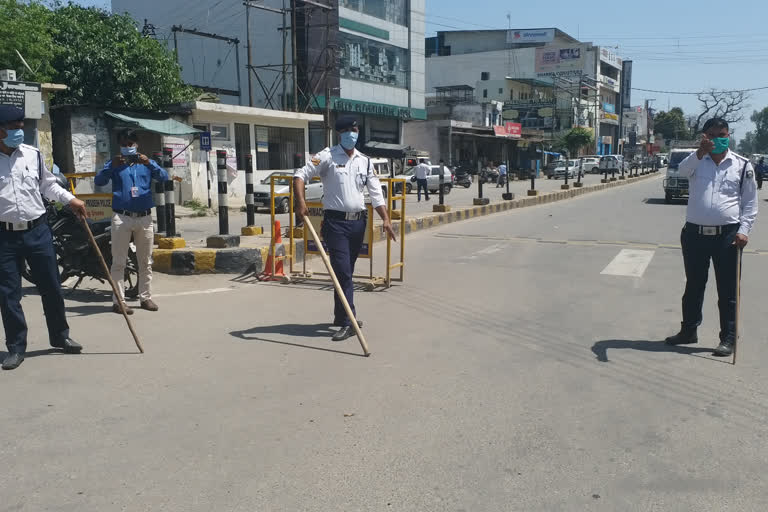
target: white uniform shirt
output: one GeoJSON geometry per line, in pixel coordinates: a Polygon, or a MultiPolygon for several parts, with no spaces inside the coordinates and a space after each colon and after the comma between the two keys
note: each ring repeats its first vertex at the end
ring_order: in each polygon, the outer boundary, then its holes
{"type": "Polygon", "coordinates": [[[421,163],[414,168],[414,172],[417,179],[427,179],[431,172],[431,168],[427,163],[421,163]]]}
{"type": "Polygon", "coordinates": [[[384,199],[379,179],[374,173],[370,159],[356,150],[350,158],[340,145],[325,149],[312,157],[310,161],[302,168],[295,171],[294,177],[301,178],[306,184],[314,177],[319,176],[323,184],[323,206],[325,210],[333,210],[351,213],[363,211],[365,206],[364,190],[367,186],[373,208],[386,205],[384,199]]]}
{"type": "Polygon", "coordinates": [[[53,174],[46,168],[39,151],[34,147],[22,144],[9,156],[4,153],[0,152],[0,221],[8,223],[29,222],[41,217],[46,211],[42,198],[43,195],[50,200],[68,204],[74,197],[70,192],[59,186],[53,174]]]}
{"type": "Polygon", "coordinates": [[[723,160],[717,166],[709,155],[699,160],[695,151],[679,164],[679,176],[689,178],[689,196],[686,219],[691,223],[707,226],[719,226],[740,223],[739,234],[749,235],[756,218],[758,210],[757,187],[752,165],[744,158],[728,150],[723,160]],[[744,173],[743,183],[741,182],[743,169],[744,173]]]}

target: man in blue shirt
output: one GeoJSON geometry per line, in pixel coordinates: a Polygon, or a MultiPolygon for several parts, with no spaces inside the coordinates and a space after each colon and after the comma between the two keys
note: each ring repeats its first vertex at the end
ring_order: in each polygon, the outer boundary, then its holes
{"type": "MultiPolygon", "coordinates": [[[[149,159],[146,155],[138,153],[137,136],[135,131],[129,129],[121,132],[117,138],[122,152],[107,163],[95,178],[95,185],[103,186],[111,181],[113,196],[112,204],[113,212],[111,228],[112,244],[112,258],[111,275],[118,288],[119,297],[113,297],[113,312],[121,313],[118,301],[125,302],[123,281],[129,246],[132,236],[136,246],[139,278],[139,296],[141,308],[150,311],[158,311],[158,306],[152,301],[150,287],[152,275],[151,262],[154,233],[151,210],[153,206],[152,179],[163,182],[170,180],[167,172],[154,161],[149,159]]],[[[131,315],[133,310],[125,306],[126,312],[131,315]]]]}
{"type": "Polygon", "coordinates": [[[503,162],[499,167],[499,176],[497,182],[497,188],[504,186],[506,184],[507,176],[507,167],[503,162]]]}
{"type": "Polygon", "coordinates": [[[756,179],[757,177],[758,190],[762,190],[762,184],[766,174],[768,174],[768,165],[766,165],[763,157],[761,157],[756,167],[755,171],[756,179]]]}

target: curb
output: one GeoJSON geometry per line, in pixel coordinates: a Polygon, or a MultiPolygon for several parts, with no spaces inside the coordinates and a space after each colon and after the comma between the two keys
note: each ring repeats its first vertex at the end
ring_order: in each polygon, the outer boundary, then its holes
{"type": "MultiPolygon", "coordinates": [[[[262,271],[269,254],[269,247],[247,248],[238,247],[217,249],[203,248],[167,249],[154,249],[153,254],[153,270],[160,272],[178,275],[190,275],[206,273],[257,273],[262,271]]],[[[412,233],[446,224],[520,208],[556,202],[586,194],[633,183],[653,177],[655,173],[585,187],[554,191],[549,193],[533,196],[526,196],[510,200],[479,206],[464,207],[438,214],[406,219],[404,226],[406,235],[412,233]]],[[[373,231],[373,243],[387,239],[380,228],[373,231]]],[[[296,240],[295,254],[298,259],[303,257],[303,240],[296,240]]],[[[285,254],[285,246],[279,243],[276,247],[276,254],[281,256],[285,254]]],[[[399,235],[401,223],[397,221],[392,223],[395,231],[399,235]]]]}

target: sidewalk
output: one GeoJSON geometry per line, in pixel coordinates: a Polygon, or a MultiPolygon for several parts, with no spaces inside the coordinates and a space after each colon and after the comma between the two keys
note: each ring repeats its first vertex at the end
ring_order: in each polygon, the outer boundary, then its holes
{"type": "MultiPolygon", "coordinates": [[[[187,248],[174,250],[154,249],[154,270],[176,274],[191,274],[211,272],[243,273],[261,271],[267,258],[270,240],[270,215],[263,210],[256,214],[255,224],[264,228],[264,235],[240,237],[240,247],[227,249],[206,249],[206,237],[220,233],[218,216],[197,217],[194,210],[183,207],[176,207],[177,228],[186,242],[187,248]]],[[[451,193],[445,196],[445,204],[451,207],[451,211],[444,213],[432,213],[432,206],[438,203],[438,195],[430,195],[430,201],[418,201],[415,193],[407,195],[405,234],[449,223],[508,210],[572,198],[583,194],[623,185],[662,174],[652,173],[621,181],[600,184],[601,175],[589,175],[582,179],[584,187],[560,190],[563,180],[537,180],[535,185],[540,195],[528,197],[526,192],[530,187],[530,181],[515,181],[510,183],[509,191],[515,194],[515,200],[505,201],[500,196],[507,189],[484,185],[482,194],[491,201],[489,205],[475,206],[472,201],[477,195],[477,183],[468,189],[454,188],[451,193]]],[[[238,209],[229,209],[229,234],[239,234],[241,229],[246,223],[246,214],[238,209]]],[[[377,216],[374,225],[374,242],[383,239],[380,228],[381,222],[377,216]]],[[[288,214],[276,215],[285,234],[289,225],[288,214]]],[[[297,244],[297,254],[303,253],[303,241],[297,244]]],[[[396,232],[400,227],[400,221],[393,221],[396,232]]],[[[277,253],[284,253],[284,248],[279,244],[277,253]]]]}

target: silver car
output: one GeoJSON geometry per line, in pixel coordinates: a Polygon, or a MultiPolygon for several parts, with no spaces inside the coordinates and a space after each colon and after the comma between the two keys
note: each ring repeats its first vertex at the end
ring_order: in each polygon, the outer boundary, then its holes
{"type": "MultiPolygon", "coordinates": [[[[276,175],[288,176],[288,171],[275,171],[259,183],[254,185],[254,205],[256,209],[261,208],[270,208],[270,188],[271,176],[276,175]]],[[[312,180],[309,184],[305,184],[305,197],[306,201],[320,201],[323,197],[323,186],[321,181],[317,180],[312,180]]],[[[292,182],[292,177],[276,179],[274,190],[276,194],[285,194],[289,193],[292,182]]],[[[278,213],[288,213],[290,206],[289,196],[276,196],[275,201],[275,211],[278,213]]]]}

